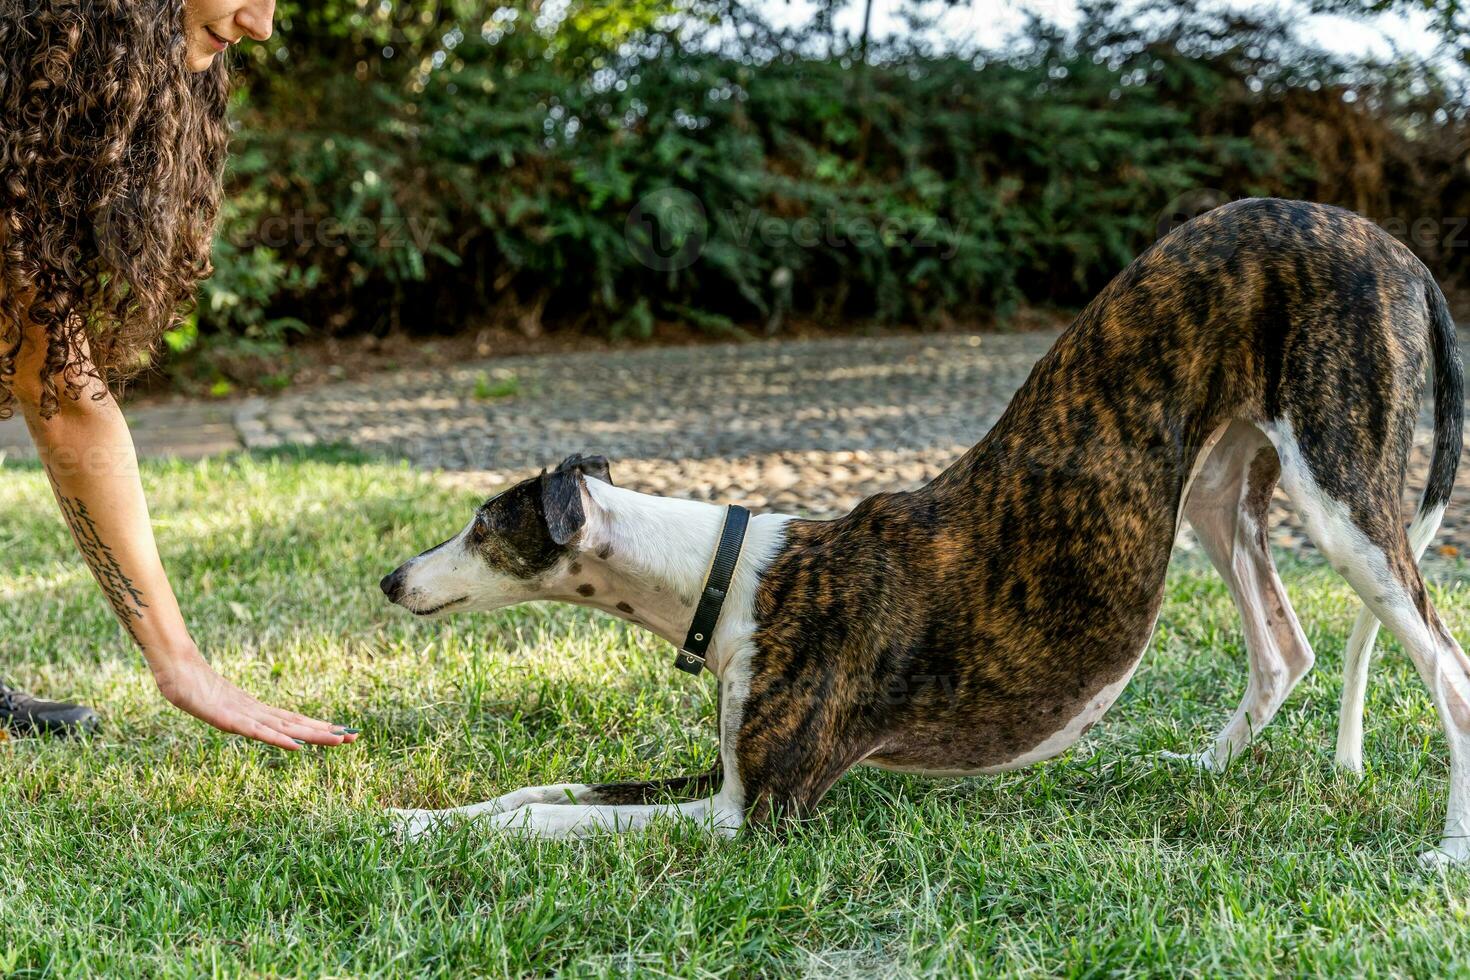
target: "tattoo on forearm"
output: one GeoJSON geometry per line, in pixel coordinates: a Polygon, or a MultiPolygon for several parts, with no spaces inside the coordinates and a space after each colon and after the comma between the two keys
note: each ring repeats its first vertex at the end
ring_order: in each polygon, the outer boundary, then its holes
{"type": "Polygon", "coordinates": [[[134,641],[142,645],[133,623],[144,618],[143,610],[148,608],[143,599],[143,595],[123,571],[111,549],[102,538],[84,502],[79,499],[65,496],[58,491],[57,496],[65,520],[71,529],[81,554],[93,573],[117,617],[134,641]]]}

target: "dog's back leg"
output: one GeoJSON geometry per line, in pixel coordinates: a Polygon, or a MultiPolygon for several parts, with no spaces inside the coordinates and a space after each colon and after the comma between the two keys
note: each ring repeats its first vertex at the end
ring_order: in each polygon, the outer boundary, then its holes
{"type": "MultiPolygon", "coordinates": [[[[1338,767],[1354,773],[1362,773],[1363,720],[1369,662],[1380,625],[1378,620],[1366,606],[1356,617],[1344,654],[1344,683],[1341,701],[1335,763],[1338,767]]],[[[1408,530],[1409,541],[1416,564],[1421,559],[1428,545],[1437,534],[1445,509],[1441,506],[1427,510],[1421,509],[1415,516],[1408,530]]]]}
{"type": "MultiPolygon", "coordinates": [[[[1270,424],[1274,442],[1286,437],[1303,457],[1304,474],[1329,491],[1332,500],[1349,509],[1356,525],[1365,529],[1393,562],[1415,566],[1438,530],[1453,487],[1462,446],[1463,380],[1455,327],[1440,290],[1420,264],[1412,261],[1408,279],[1385,278],[1376,295],[1366,291],[1361,302],[1348,305],[1322,334],[1323,321],[1304,321],[1294,353],[1283,358],[1278,373],[1293,382],[1276,390],[1277,408],[1287,425],[1270,424]],[[1398,510],[1418,405],[1418,383],[1428,365],[1434,392],[1434,436],[1429,478],[1405,540],[1398,510]],[[1353,389],[1355,402],[1344,415],[1343,391],[1353,389]],[[1290,419],[1309,437],[1296,445],[1290,419]]],[[[1345,651],[1344,678],[1335,763],[1352,772],[1362,771],[1363,712],[1369,660],[1379,624],[1370,602],[1357,618],[1345,651]]],[[[1270,396],[1262,405],[1273,416],[1270,396]]]]}
{"type": "Polygon", "coordinates": [[[1335,569],[1347,579],[1372,614],[1400,640],[1429,689],[1444,726],[1451,757],[1448,812],[1440,847],[1426,855],[1427,859],[1461,861],[1470,858],[1470,661],[1435,612],[1417,567],[1415,551],[1399,519],[1397,495],[1378,480],[1368,479],[1359,484],[1362,497],[1346,503],[1323,489],[1323,482],[1340,479],[1327,475],[1341,460],[1332,457],[1316,458],[1296,440],[1288,424],[1282,422],[1272,433],[1282,464],[1282,484],[1293,501],[1311,538],[1335,569]]]}
{"type": "Polygon", "coordinates": [[[1193,484],[1184,512],[1208,557],[1225,580],[1241,616],[1249,662],[1249,674],[1245,693],[1234,715],[1204,752],[1182,757],[1209,769],[1222,769],[1248,745],[1253,735],[1268,725],[1296,683],[1310,670],[1315,658],[1277,574],[1268,545],[1268,508],[1280,472],[1276,452],[1266,437],[1253,423],[1233,421],[1210,453],[1193,484]]]}

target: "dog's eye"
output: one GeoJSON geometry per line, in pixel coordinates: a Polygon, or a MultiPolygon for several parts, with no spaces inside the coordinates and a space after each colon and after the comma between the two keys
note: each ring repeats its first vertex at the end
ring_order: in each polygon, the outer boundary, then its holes
{"type": "Polygon", "coordinates": [[[484,515],[482,514],[476,516],[470,535],[472,541],[479,543],[483,542],[489,534],[489,527],[484,515]]]}

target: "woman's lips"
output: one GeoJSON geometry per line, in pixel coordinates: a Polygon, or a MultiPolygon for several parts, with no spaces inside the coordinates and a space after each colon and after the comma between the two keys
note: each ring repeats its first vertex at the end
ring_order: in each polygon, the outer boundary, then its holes
{"type": "Polygon", "coordinates": [[[232,42],[222,37],[206,26],[205,29],[214,44],[219,52],[227,50],[232,42]]]}

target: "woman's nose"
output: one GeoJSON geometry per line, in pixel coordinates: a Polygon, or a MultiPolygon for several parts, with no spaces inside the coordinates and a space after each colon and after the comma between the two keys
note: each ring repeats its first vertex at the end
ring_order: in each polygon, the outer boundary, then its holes
{"type": "Polygon", "coordinates": [[[275,0],[256,0],[242,7],[236,15],[236,22],[243,31],[256,41],[264,41],[269,39],[273,32],[273,23],[275,8],[275,0]]]}

